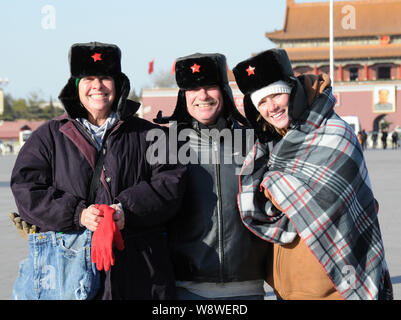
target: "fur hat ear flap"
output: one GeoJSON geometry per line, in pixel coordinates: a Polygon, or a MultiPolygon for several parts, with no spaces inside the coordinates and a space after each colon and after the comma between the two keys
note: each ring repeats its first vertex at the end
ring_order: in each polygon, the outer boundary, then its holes
{"type": "Polygon", "coordinates": [[[290,119],[294,121],[299,120],[304,112],[308,109],[308,104],[306,94],[301,82],[298,78],[291,76],[287,81],[289,82],[292,88],[289,101],[289,109],[288,111],[290,119]]]}
{"type": "Polygon", "coordinates": [[[169,117],[165,117],[164,121],[167,123],[170,121],[175,121],[180,122],[187,121],[191,118],[190,117],[188,113],[186,103],[185,90],[181,89],[180,89],[177,96],[177,100],[175,108],[172,115],[169,117]]]}
{"type": "Polygon", "coordinates": [[[256,128],[257,124],[257,119],[260,114],[259,113],[253,104],[251,98],[249,94],[248,94],[244,96],[243,101],[245,115],[247,120],[252,128],[256,128]]]}
{"type": "Polygon", "coordinates": [[[132,103],[134,101],[128,100],[128,96],[130,91],[130,82],[128,78],[124,73],[120,73],[120,75],[115,77],[114,78],[116,94],[115,100],[113,104],[113,111],[117,112],[122,120],[124,119],[134,112],[135,113],[140,106],[138,102],[132,103]],[[125,105],[130,101],[130,108],[126,108],[125,105]]]}
{"type": "Polygon", "coordinates": [[[87,111],[80,103],[78,92],[78,88],[76,86],[76,78],[71,77],[61,91],[58,98],[63,104],[64,108],[68,114],[72,115],[72,117],[77,118],[87,118],[87,111]]]}

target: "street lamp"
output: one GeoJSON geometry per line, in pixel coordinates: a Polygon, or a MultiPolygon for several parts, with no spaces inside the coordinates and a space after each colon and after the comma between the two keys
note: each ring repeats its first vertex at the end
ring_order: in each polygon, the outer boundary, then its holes
{"type": "Polygon", "coordinates": [[[5,79],[0,78],[0,87],[5,86],[6,86],[9,82],[8,78],[3,78],[5,79]]]}
{"type": "Polygon", "coordinates": [[[333,22],[334,24],[333,17],[333,11],[334,13],[333,6],[333,0],[330,0],[329,7],[329,55],[330,63],[329,61],[330,69],[330,74],[332,89],[334,93],[334,79],[335,81],[334,72],[334,31],[333,22]]]}
{"type": "Polygon", "coordinates": [[[0,114],[1,116],[4,112],[4,95],[2,87],[6,86],[9,82],[8,78],[3,78],[5,79],[0,78],[0,114]]]}

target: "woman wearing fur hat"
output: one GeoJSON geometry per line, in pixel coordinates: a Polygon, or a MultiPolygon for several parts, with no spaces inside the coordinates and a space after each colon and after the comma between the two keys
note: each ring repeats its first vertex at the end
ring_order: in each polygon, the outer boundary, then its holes
{"type": "Polygon", "coordinates": [[[64,115],[48,122],[35,131],[20,151],[12,173],[11,186],[21,218],[39,228],[40,233],[29,235],[30,259],[22,264],[13,292],[14,299],[91,299],[165,299],[174,297],[174,281],[167,250],[164,224],[173,217],[180,205],[184,187],[186,170],[183,166],[156,163],[150,165],[145,154],[149,144],[145,137],[149,131],[160,127],[134,116],[140,104],[127,99],[130,88],[129,80],[121,70],[121,51],[116,45],[92,42],[72,45],[69,56],[71,76],[59,97],[66,111],[64,115]],[[52,281],[43,270],[36,270],[42,261],[52,255],[43,256],[43,252],[53,253],[51,246],[56,243],[62,247],[63,255],[67,252],[70,258],[80,254],[82,248],[76,242],[67,247],[69,237],[83,231],[88,233],[89,247],[83,259],[89,262],[88,271],[82,279],[77,278],[77,288],[65,282],[65,277],[75,273],[80,274],[81,270],[50,258],[45,270],[54,270],[52,281]],[[87,277],[94,269],[90,253],[92,248],[92,259],[100,273],[100,289],[86,287],[87,277]],[[103,247],[106,236],[110,236],[118,250],[110,251],[113,243],[107,243],[108,247],[103,247]],[[74,269],[67,271],[61,268],[66,265],[74,269]],[[110,215],[111,219],[106,219],[106,210],[110,215]],[[111,224],[107,230],[106,221],[111,224]],[[37,283],[46,285],[35,287],[37,283]]]}
{"type": "Polygon", "coordinates": [[[238,204],[243,222],[253,233],[265,240],[274,244],[273,258],[268,267],[268,282],[282,299],[392,299],[392,287],[384,255],[384,249],[377,215],[378,207],[374,198],[362,150],[351,127],[334,112],[335,99],[332,94],[331,87],[327,87],[313,102],[307,100],[302,82],[294,77],[291,65],[285,50],[271,49],[239,63],[233,70],[238,86],[244,94],[244,109],[249,123],[255,128],[259,140],[248,155],[243,168],[254,164],[253,174],[241,176],[238,204]],[[267,164],[258,160],[270,152],[270,158],[267,164]]]}

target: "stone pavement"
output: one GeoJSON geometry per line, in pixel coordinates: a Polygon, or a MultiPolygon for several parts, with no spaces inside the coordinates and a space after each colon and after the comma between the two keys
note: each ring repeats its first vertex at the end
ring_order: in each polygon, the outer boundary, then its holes
{"type": "Polygon", "coordinates": [[[375,197],[379,203],[379,219],[385,250],[386,260],[389,268],[394,290],[394,299],[401,300],[401,206],[401,149],[393,150],[389,149],[385,150],[380,149],[378,150],[368,150],[364,152],[375,197]]]}
{"type": "MultiPolygon", "coordinates": [[[[379,218],[385,249],[386,259],[389,267],[394,289],[394,298],[401,301],[401,202],[397,202],[401,199],[401,150],[365,150],[365,155],[367,162],[369,173],[376,198],[380,203],[379,218]]],[[[20,236],[11,222],[8,216],[9,212],[16,211],[16,206],[9,185],[11,171],[16,158],[13,154],[6,156],[0,156],[0,207],[2,212],[0,215],[0,300],[7,300],[11,299],[11,293],[14,281],[17,275],[19,262],[27,256],[27,244],[20,236]]],[[[276,299],[269,288],[266,299],[276,299]]]]}

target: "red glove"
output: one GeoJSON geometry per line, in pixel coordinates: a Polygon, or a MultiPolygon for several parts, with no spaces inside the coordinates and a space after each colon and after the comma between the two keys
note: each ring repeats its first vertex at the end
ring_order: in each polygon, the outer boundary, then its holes
{"type": "Polygon", "coordinates": [[[105,271],[108,271],[115,261],[112,247],[113,241],[119,251],[124,249],[124,243],[120,231],[117,227],[113,219],[114,209],[106,205],[100,205],[96,204],[95,208],[99,209],[103,218],[98,227],[94,233],[92,237],[92,249],[91,256],[92,262],[96,264],[96,266],[99,271],[103,269],[103,267],[105,271]]]}
{"type": "Polygon", "coordinates": [[[106,216],[106,211],[108,216],[109,215],[110,215],[112,223],[113,229],[113,242],[118,250],[121,251],[124,249],[124,243],[120,230],[118,229],[116,224],[113,218],[112,218],[115,211],[114,209],[107,205],[101,204],[98,209],[106,216]]]}

